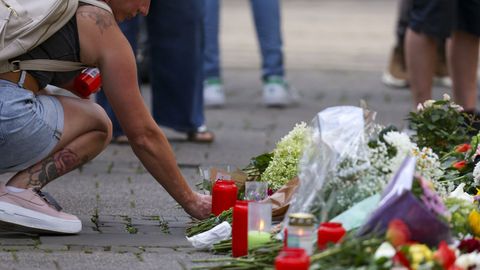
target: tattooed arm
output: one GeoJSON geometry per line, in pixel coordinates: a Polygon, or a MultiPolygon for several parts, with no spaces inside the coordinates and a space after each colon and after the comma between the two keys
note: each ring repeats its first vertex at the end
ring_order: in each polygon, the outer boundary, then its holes
{"type": "Polygon", "coordinates": [[[80,39],[81,57],[82,62],[98,66],[101,72],[104,91],[127,137],[134,152],[149,172],[188,213],[197,218],[205,218],[209,216],[211,205],[211,198],[194,192],[189,186],[182,175],[177,165],[174,154],[165,135],[153,119],[141,95],[138,84],[135,60],[132,50],[127,40],[115,22],[113,16],[105,11],[91,6],[84,6],[79,8],[77,15],[80,39]]]}

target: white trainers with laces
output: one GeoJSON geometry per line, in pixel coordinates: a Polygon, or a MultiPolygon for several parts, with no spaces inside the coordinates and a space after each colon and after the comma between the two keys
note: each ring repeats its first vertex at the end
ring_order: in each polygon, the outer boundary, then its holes
{"type": "Polygon", "coordinates": [[[295,90],[288,85],[282,77],[278,76],[271,76],[265,80],[263,88],[263,103],[268,107],[283,107],[288,106],[294,104],[298,102],[299,97],[295,90]]]}
{"type": "Polygon", "coordinates": [[[204,105],[208,107],[220,107],[224,105],[225,103],[225,95],[222,83],[221,82],[218,78],[211,78],[204,81],[204,87],[203,91],[204,91],[203,95],[204,99],[204,105]]]}

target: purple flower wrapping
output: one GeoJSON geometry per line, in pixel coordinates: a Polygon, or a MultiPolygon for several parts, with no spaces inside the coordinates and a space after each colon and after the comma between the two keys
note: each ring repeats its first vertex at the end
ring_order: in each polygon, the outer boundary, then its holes
{"type": "Polygon", "coordinates": [[[441,220],[425,207],[425,205],[414,196],[411,191],[406,190],[402,194],[391,199],[374,211],[366,223],[362,226],[358,232],[359,236],[365,236],[371,234],[376,234],[383,235],[392,219],[400,219],[406,223],[410,230],[411,236],[411,240],[433,246],[437,246],[443,240],[451,243],[451,236],[449,226],[441,220]]]}

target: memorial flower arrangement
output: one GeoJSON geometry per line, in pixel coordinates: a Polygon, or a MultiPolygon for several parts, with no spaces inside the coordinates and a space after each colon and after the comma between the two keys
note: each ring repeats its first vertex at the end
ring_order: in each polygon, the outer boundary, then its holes
{"type": "MultiPolygon", "coordinates": [[[[452,270],[480,269],[480,242],[476,237],[480,237],[480,197],[477,193],[480,187],[480,134],[469,138],[471,130],[467,117],[462,108],[451,101],[447,94],[440,100],[430,100],[418,106],[418,110],[409,114],[410,128],[415,131],[415,135],[409,136],[393,127],[385,127],[373,123],[368,112],[363,109],[351,107],[333,107],[319,113],[309,126],[303,123],[298,125],[278,143],[274,151],[250,163],[250,170],[260,164],[250,175],[253,179],[269,182],[274,179],[280,179],[276,184],[284,183],[297,175],[300,180],[300,187],[294,195],[289,211],[315,214],[318,222],[328,221],[342,212],[362,209],[354,207],[370,198],[391,193],[396,195],[379,206],[368,217],[360,228],[352,227],[342,241],[336,244],[329,244],[326,249],[318,249],[310,257],[311,269],[441,269],[452,270]],[[404,179],[397,173],[404,169],[406,156],[415,157],[411,173],[415,172],[415,177],[407,191],[388,189],[392,179],[404,179]],[[367,224],[371,230],[365,230],[367,224]]],[[[273,239],[264,246],[249,250],[248,256],[237,258],[223,258],[216,269],[272,269],[275,257],[282,249],[282,242],[273,239]]],[[[231,239],[213,246],[215,251],[228,253],[231,239]]]]}

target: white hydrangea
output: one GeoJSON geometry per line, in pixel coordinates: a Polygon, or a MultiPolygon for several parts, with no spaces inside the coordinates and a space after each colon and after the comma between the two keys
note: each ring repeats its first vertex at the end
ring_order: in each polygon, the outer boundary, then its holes
{"type": "Polygon", "coordinates": [[[264,172],[261,177],[263,181],[267,181],[270,189],[276,190],[285,184],[295,176],[298,174],[298,165],[305,143],[305,137],[306,133],[309,129],[306,124],[303,122],[298,124],[284,137],[278,142],[273,152],[273,158],[264,172]]]}
{"type": "Polygon", "coordinates": [[[450,101],[451,99],[451,97],[446,93],[444,93],[443,96],[443,100],[446,101],[450,101]]]}

